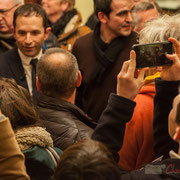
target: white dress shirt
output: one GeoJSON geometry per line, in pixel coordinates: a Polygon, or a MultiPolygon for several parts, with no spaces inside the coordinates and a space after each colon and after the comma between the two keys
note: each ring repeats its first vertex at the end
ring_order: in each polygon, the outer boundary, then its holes
{"type": "Polygon", "coordinates": [[[24,70],[26,77],[27,82],[29,91],[32,97],[33,92],[32,94],[32,65],[30,64],[31,60],[36,58],[39,59],[42,55],[42,49],[37,56],[33,57],[28,57],[23,54],[20,50],[19,48],[18,51],[18,52],[20,56],[24,70]]]}

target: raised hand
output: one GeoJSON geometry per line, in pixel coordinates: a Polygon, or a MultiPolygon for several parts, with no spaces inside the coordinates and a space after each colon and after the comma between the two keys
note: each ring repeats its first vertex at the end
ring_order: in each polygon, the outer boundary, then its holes
{"type": "Polygon", "coordinates": [[[117,95],[127,98],[131,100],[135,100],[134,99],[139,92],[141,88],[144,84],[144,75],[147,68],[146,68],[139,70],[138,75],[137,73],[137,78],[135,78],[136,62],[136,55],[135,51],[132,50],[130,53],[130,60],[124,62],[121,70],[117,77],[117,95]]]}
{"type": "Polygon", "coordinates": [[[173,38],[169,38],[168,40],[173,43],[173,48],[174,46],[175,53],[171,55],[169,54],[166,55],[167,58],[173,61],[173,64],[169,66],[165,66],[162,68],[161,77],[162,80],[171,81],[179,81],[180,79],[180,44],[177,40],[173,38]]]}

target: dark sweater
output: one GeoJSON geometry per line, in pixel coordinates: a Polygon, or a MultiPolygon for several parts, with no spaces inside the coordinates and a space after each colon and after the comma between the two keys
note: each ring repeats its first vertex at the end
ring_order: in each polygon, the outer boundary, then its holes
{"type": "Polygon", "coordinates": [[[76,104],[88,114],[94,121],[98,122],[100,116],[107,104],[110,93],[116,93],[117,76],[121,69],[122,65],[124,61],[129,60],[129,53],[131,49],[131,46],[136,43],[136,34],[132,33],[127,39],[124,44],[124,46],[122,50],[119,54],[117,59],[110,68],[106,71],[103,79],[100,84],[95,81],[91,80],[91,75],[93,71],[96,66],[97,61],[96,57],[96,53],[94,48],[93,39],[93,33],[90,33],[80,38],[76,41],[72,52],[76,57],[78,61],[79,67],[82,74],[83,79],[81,87],[77,90],[77,99],[76,104]]]}
{"type": "Polygon", "coordinates": [[[174,150],[177,154],[178,150],[178,143],[177,143],[169,136],[168,129],[168,117],[170,112],[172,108],[172,103],[175,96],[178,95],[178,91],[179,83],[178,81],[171,81],[173,82],[167,81],[163,81],[160,79],[156,79],[156,94],[154,100],[154,118],[153,122],[154,136],[154,150],[156,154],[157,157],[163,155],[165,159],[169,157],[169,150],[174,150]]]}

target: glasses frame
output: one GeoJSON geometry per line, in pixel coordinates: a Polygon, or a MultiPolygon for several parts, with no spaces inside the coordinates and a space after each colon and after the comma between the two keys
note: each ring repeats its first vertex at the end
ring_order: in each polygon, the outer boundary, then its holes
{"type": "Polygon", "coordinates": [[[15,5],[8,9],[4,10],[0,10],[0,15],[4,15],[10,11],[14,8],[20,4],[15,4],[15,5]]]}

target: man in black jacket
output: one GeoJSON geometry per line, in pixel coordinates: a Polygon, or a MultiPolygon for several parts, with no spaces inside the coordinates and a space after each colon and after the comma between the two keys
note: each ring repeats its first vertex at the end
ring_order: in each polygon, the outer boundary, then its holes
{"type": "Polygon", "coordinates": [[[52,28],[48,27],[46,13],[40,5],[34,4],[26,4],[19,7],[15,10],[13,22],[14,27],[13,32],[14,37],[16,40],[17,48],[15,48],[2,54],[0,57],[0,77],[13,78],[16,82],[19,86],[20,85],[29,90],[30,93],[33,97],[35,101],[38,96],[36,86],[35,76],[36,72],[36,68],[35,68],[37,61],[43,53],[42,49],[44,41],[48,38],[51,29],[52,28]]]}
{"type": "Polygon", "coordinates": [[[93,131],[90,127],[94,127],[94,125],[89,117],[80,109],[74,104],[76,91],[76,87],[80,86],[81,82],[81,74],[78,68],[77,62],[75,57],[70,53],[65,50],[58,48],[53,48],[46,51],[46,52],[40,59],[37,66],[37,88],[41,94],[38,100],[38,108],[41,118],[43,122],[46,127],[47,131],[49,131],[52,136],[55,146],[63,150],[69,146],[77,141],[90,137],[93,131]]]}

